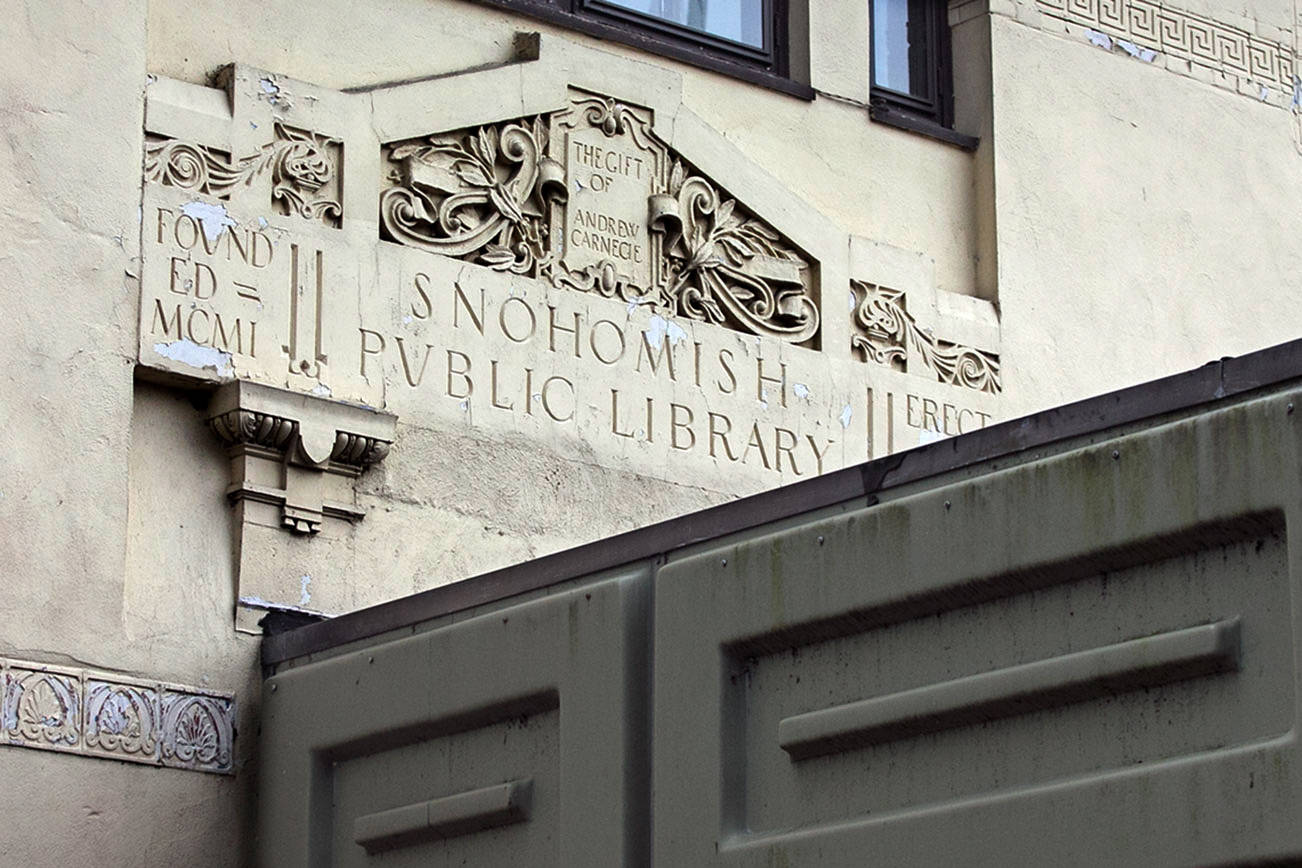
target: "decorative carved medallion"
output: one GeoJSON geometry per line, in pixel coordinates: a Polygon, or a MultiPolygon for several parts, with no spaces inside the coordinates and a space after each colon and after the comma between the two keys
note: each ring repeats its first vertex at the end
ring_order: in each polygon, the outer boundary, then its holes
{"type": "Polygon", "coordinates": [[[860,281],[851,281],[851,287],[857,302],[854,318],[855,333],[851,339],[852,347],[862,352],[865,360],[903,372],[912,372],[914,362],[929,369],[940,382],[994,394],[1001,390],[999,358],[996,354],[938,339],[920,326],[906,308],[906,300],[903,292],[860,281]]]}
{"type": "Polygon", "coordinates": [[[382,149],[389,170],[380,201],[381,234],[385,239],[546,281],[553,285],[651,305],[661,311],[798,344],[812,342],[820,328],[810,262],[782,236],[677,157],[652,131],[650,112],[605,97],[575,90],[569,106],[557,113],[393,143],[382,149]]]}
{"type": "Polygon", "coordinates": [[[280,214],[298,216],[338,228],[342,215],[340,196],[340,171],[342,144],[337,140],[277,123],[274,141],[264,146],[259,153],[236,160],[223,151],[179,140],[151,137],[145,148],[144,177],[146,181],[207,194],[220,198],[228,198],[233,187],[248,183],[266,171],[271,173],[273,203],[280,214]]]}

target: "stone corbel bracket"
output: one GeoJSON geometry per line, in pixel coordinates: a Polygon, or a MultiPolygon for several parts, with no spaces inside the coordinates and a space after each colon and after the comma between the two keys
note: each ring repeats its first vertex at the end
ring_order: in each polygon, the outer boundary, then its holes
{"type": "Polygon", "coordinates": [[[227,445],[232,480],[227,492],[232,503],[257,502],[281,508],[281,526],[296,534],[316,534],[327,517],[355,523],[366,514],[356,503],[354,480],[368,467],[384,459],[392,445],[397,416],[369,408],[343,403],[245,381],[236,381],[218,389],[207,408],[209,425],[227,445]]]}

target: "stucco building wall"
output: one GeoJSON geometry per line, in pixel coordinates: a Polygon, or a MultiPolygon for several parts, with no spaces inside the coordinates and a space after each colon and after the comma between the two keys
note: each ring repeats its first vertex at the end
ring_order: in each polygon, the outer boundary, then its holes
{"type": "MultiPolygon", "coordinates": [[[[981,138],[975,153],[868,118],[867,9],[847,0],[810,4],[810,102],[464,0],[388,0],[373,3],[119,2],[107,7],[55,0],[11,4],[0,59],[0,447],[6,459],[0,481],[0,655],[10,673],[47,665],[86,685],[97,677],[175,685],[220,703],[234,696],[232,776],[104,759],[77,749],[31,750],[9,736],[0,748],[0,861],[17,864],[244,864],[251,853],[250,805],[257,774],[257,636],[235,628],[248,556],[290,590],[279,602],[338,611],[403,595],[723,501],[794,477],[744,473],[727,483],[728,464],[630,463],[585,441],[446,421],[400,410],[392,453],[356,482],[365,520],[307,541],[276,529],[247,537],[227,499],[229,463],[205,411],[215,379],[157,381],[141,362],[142,243],[148,240],[141,176],[146,99],[160,80],[213,88],[219,69],[235,61],[335,91],[436,76],[511,61],[518,30],[543,33],[542,63],[600,78],[602,57],[646,90],[615,94],[637,105],[659,100],[699,119],[712,155],[684,152],[685,158],[736,166],[737,197],[787,234],[825,240],[823,296],[844,298],[846,279],[906,280],[945,336],[997,354],[1003,378],[993,418],[1011,417],[1296,336],[1302,242],[1291,222],[1302,188],[1296,85],[1297,6],[1200,4],[1189,14],[1279,49],[1271,73],[1233,73],[1234,49],[1194,63],[1172,43],[1148,62],[1114,41],[1152,48],[1133,31],[1039,4],[953,5],[958,130],[981,138]],[[299,558],[328,563],[333,573],[308,580],[299,558]]],[[[832,360],[790,351],[838,383],[875,376],[841,346],[832,360]]],[[[919,431],[837,453],[842,465],[944,433],[919,431]]]]}

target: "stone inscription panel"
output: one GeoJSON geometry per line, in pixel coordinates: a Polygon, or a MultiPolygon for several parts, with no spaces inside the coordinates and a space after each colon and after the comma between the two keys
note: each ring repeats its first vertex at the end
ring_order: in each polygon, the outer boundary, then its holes
{"type": "Polygon", "coordinates": [[[305,230],[300,221],[271,212],[251,213],[215,197],[147,184],[142,208],[143,288],[140,321],[140,358],[146,365],[182,376],[220,382],[240,378],[375,406],[384,400],[382,388],[350,374],[343,363],[354,348],[359,307],[371,295],[363,291],[362,252],[326,227],[305,230]]]}
{"type": "Polygon", "coordinates": [[[994,417],[994,397],[764,338],[655,312],[647,306],[570,290],[385,242],[367,251],[324,228],[306,230],[285,217],[242,214],[224,202],[152,185],[146,189],[140,357],[146,365],[178,375],[218,382],[240,378],[387,409],[406,423],[474,428],[491,436],[525,434],[568,456],[672,481],[732,491],[754,490],[817,475],[856,462],[984,427],[994,417]]]}
{"type": "Polygon", "coordinates": [[[852,346],[823,341],[816,261],[720,183],[704,175],[657,136],[651,110],[571,87],[565,102],[528,116],[384,140],[342,95],[294,82],[297,109],[281,102],[270,75],[236,67],[232,116],[224,121],[188,110],[198,93],[177,82],[151,92],[142,199],[142,259],[139,361],[148,370],[188,383],[247,380],[394,413],[402,424],[470,430],[489,438],[524,436],[570,459],[737,495],[797,480],[983,426],[994,417],[999,383],[993,356],[933,338],[896,293],[862,290],[852,346]]]}
{"type": "Polygon", "coordinates": [[[484,429],[533,435],[580,459],[598,460],[663,478],[729,488],[746,479],[756,486],[812,476],[859,459],[864,447],[862,432],[850,430],[849,419],[865,412],[824,368],[818,353],[656,314],[645,306],[577,293],[388,245],[379,256],[381,291],[399,301],[396,321],[366,322],[359,327],[357,373],[369,381],[385,381],[388,407],[406,420],[433,416],[484,429]]]}

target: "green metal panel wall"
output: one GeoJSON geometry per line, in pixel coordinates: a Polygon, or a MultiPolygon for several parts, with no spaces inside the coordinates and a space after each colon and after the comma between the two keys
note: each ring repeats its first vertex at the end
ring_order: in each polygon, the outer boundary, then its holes
{"type": "Polygon", "coordinates": [[[260,860],[274,866],[465,865],[590,866],[639,863],[624,856],[646,852],[646,773],[635,758],[646,746],[645,603],[646,573],[633,570],[584,587],[317,662],[268,679],[264,693],[260,860]]]}
{"type": "Polygon", "coordinates": [[[1298,526],[1302,513],[1302,392],[1281,389],[1119,432],[913,484],[889,497],[708,541],[463,615],[452,615],[288,665],[266,682],[260,852],[265,865],[780,866],[1087,864],[1199,865],[1302,858],[1302,760],[1298,747],[1298,526]]]}

